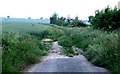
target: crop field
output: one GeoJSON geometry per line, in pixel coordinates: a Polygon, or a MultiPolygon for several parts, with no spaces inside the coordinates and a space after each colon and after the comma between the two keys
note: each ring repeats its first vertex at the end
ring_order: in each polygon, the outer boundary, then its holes
{"type": "Polygon", "coordinates": [[[32,22],[34,23],[25,22],[21,22],[11,21],[3,21],[2,24],[2,28],[3,32],[9,31],[14,32],[22,32],[20,33],[31,31],[42,31],[46,29],[46,26],[36,23],[32,22]]]}

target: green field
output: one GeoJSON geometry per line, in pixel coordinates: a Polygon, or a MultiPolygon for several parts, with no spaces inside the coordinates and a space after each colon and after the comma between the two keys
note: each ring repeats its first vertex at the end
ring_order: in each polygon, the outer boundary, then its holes
{"type": "Polygon", "coordinates": [[[9,31],[16,32],[22,32],[20,33],[31,31],[41,31],[46,29],[47,27],[43,25],[36,23],[32,22],[34,23],[25,22],[21,22],[11,21],[4,21],[3,20],[2,25],[3,32],[9,31]]]}
{"type": "Polygon", "coordinates": [[[25,67],[38,61],[38,57],[45,56],[43,55],[47,55],[47,52],[49,49],[48,45],[46,45],[40,41],[44,38],[50,38],[50,39],[59,41],[59,44],[63,46],[64,48],[64,55],[70,56],[72,55],[76,55],[72,49],[71,50],[72,46],[75,46],[81,48],[85,53],[85,55],[88,59],[90,61],[94,64],[109,69],[109,70],[114,72],[119,71],[120,67],[120,63],[119,58],[120,60],[120,55],[118,45],[118,31],[108,32],[97,30],[92,29],[91,27],[89,28],[82,28],[84,27],[78,28],[64,27],[51,24],[46,25],[44,24],[19,22],[13,21],[3,21],[2,24],[2,28],[3,32],[2,41],[3,53],[2,51],[3,61],[2,67],[3,72],[14,72],[23,70],[25,67]]]}

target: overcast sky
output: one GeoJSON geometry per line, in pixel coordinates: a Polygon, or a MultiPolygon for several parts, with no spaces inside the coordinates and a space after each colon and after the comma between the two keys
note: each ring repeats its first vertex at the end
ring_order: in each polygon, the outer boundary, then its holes
{"type": "Polygon", "coordinates": [[[56,12],[61,16],[67,17],[68,15],[73,18],[76,16],[77,16],[81,19],[85,20],[88,19],[89,14],[90,15],[94,15],[95,10],[100,9],[102,9],[108,6],[106,5],[109,5],[111,7],[117,6],[119,1],[120,1],[120,0],[0,0],[0,17],[5,17],[9,15],[12,18],[27,18],[29,17],[34,18],[38,18],[42,17],[44,18],[48,18],[55,12],[56,12]]]}

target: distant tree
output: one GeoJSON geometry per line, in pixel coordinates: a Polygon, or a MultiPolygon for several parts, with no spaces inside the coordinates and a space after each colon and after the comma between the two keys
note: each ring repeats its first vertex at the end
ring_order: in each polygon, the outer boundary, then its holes
{"type": "Polygon", "coordinates": [[[66,26],[79,27],[85,27],[86,25],[86,24],[82,22],[84,21],[79,20],[77,16],[76,15],[75,19],[70,18],[69,14],[67,18],[67,19],[63,17],[58,17],[58,14],[54,13],[50,18],[50,24],[55,24],[61,26],[66,26]]]}
{"type": "Polygon", "coordinates": [[[50,18],[50,24],[55,24],[58,18],[58,14],[56,13],[54,13],[50,18]]]}
{"type": "Polygon", "coordinates": [[[66,21],[66,18],[64,16],[63,20],[66,21]]]}
{"type": "Polygon", "coordinates": [[[43,17],[39,18],[42,19],[43,19],[43,17]]]}
{"type": "Polygon", "coordinates": [[[28,17],[28,19],[31,19],[31,17],[28,17]]]}
{"type": "Polygon", "coordinates": [[[70,15],[68,15],[67,18],[67,22],[70,23],[71,21],[70,15]]]}
{"type": "Polygon", "coordinates": [[[94,24],[93,18],[95,17],[93,16],[89,16],[88,18],[89,20],[87,21],[91,23],[89,24],[94,24]]]}
{"type": "Polygon", "coordinates": [[[78,16],[77,17],[76,15],[75,20],[78,20],[78,16]]]}
{"type": "Polygon", "coordinates": [[[73,20],[69,25],[69,26],[74,27],[86,27],[87,25],[85,23],[84,24],[82,20],[73,20]]]}
{"type": "Polygon", "coordinates": [[[57,19],[55,24],[56,24],[60,26],[67,26],[68,24],[69,23],[65,22],[66,18],[62,17],[61,17],[57,19]]]}
{"type": "Polygon", "coordinates": [[[7,16],[7,18],[10,18],[10,16],[7,16]]]}
{"type": "Polygon", "coordinates": [[[76,15],[75,19],[72,19],[72,20],[69,25],[69,26],[74,27],[86,27],[86,25],[81,19],[80,21],[76,15]]]}

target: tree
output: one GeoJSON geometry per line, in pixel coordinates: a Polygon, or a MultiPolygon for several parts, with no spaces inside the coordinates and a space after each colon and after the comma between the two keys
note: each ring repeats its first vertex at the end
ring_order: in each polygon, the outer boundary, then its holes
{"type": "Polygon", "coordinates": [[[120,17],[117,16],[120,16],[120,9],[116,9],[118,8],[116,7],[113,9],[111,9],[108,5],[108,7],[100,11],[98,9],[95,13],[95,16],[89,16],[89,21],[93,26],[93,28],[98,29],[109,31],[118,29],[119,27],[120,29],[120,19],[119,21],[120,17]]]}
{"type": "Polygon", "coordinates": [[[43,17],[39,18],[42,19],[43,19],[43,17]]]}
{"type": "Polygon", "coordinates": [[[78,20],[78,17],[75,17],[75,19],[71,19],[68,15],[67,19],[63,17],[58,17],[58,14],[54,13],[50,18],[50,24],[55,24],[61,26],[66,26],[79,27],[85,27],[86,25],[86,24],[82,22],[84,21],[78,20]]]}
{"type": "Polygon", "coordinates": [[[60,26],[67,26],[68,24],[68,22],[65,22],[66,18],[62,17],[61,17],[57,19],[55,24],[59,25],[60,26]]]}
{"type": "Polygon", "coordinates": [[[55,24],[58,18],[58,15],[59,14],[55,13],[51,16],[53,17],[50,17],[50,24],[55,24]]]}
{"type": "Polygon", "coordinates": [[[28,17],[28,19],[31,19],[31,17],[28,17]]]}
{"type": "Polygon", "coordinates": [[[7,16],[7,18],[10,18],[10,16],[7,16]]]}
{"type": "Polygon", "coordinates": [[[69,26],[76,27],[86,27],[86,24],[82,22],[84,21],[80,20],[79,20],[77,16],[76,16],[74,20],[69,24],[69,26]]]}
{"type": "Polygon", "coordinates": [[[77,17],[76,15],[75,20],[78,20],[78,16],[77,17]]]}

